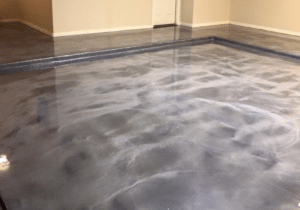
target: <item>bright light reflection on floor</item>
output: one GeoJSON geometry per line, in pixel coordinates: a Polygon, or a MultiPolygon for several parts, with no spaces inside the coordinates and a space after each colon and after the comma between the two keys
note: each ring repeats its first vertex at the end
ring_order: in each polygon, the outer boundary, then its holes
{"type": "Polygon", "coordinates": [[[10,162],[8,160],[6,155],[0,155],[0,172],[3,171],[4,171],[8,170],[10,162]]]}

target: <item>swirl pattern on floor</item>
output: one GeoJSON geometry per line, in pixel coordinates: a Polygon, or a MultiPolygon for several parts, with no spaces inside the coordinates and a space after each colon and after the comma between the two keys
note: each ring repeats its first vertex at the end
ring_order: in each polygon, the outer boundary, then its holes
{"type": "Polygon", "coordinates": [[[30,210],[40,209],[49,210],[55,209],[128,210],[154,209],[159,210],[258,210],[295,210],[300,200],[300,143],[299,138],[300,66],[281,59],[270,58],[240,51],[213,44],[143,54],[96,62],[64,67],[43,71],[1,76],[0,125],[0,153],[7,155],[10,165],[9,169],[0,173],[0,190],[3,198],[11,210],[23,209],[30,210]]]}

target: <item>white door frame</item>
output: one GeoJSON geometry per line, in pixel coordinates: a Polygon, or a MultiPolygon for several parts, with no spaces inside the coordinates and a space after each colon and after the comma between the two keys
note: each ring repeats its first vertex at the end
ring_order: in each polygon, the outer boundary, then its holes
{"type": "MultiPolygon", "coordinates": [[[[175,24],[180,25],[180,10],[181,0],[175,0],[175,5],[176,3],[175,8],[175,24]]],[[[153,4],[154,0],[152,0],[152,26],[154,26],[154,15],[155,17],[154,13],[155,15],[153,4]]]]}
{"type": "Polygon", "coordinates": [[[175,9],[176,7],[175,19],[175,23],[178,25],[180,25],[180,21],[181,9],[181,0],[176,0],[176,5],[175,9]]]}

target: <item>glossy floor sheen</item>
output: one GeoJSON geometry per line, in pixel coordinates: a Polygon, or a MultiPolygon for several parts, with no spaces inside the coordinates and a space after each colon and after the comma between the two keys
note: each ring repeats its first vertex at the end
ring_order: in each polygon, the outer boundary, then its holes
{"type": "Polygon", "coordinates": [[[169,50],[52,69],[45,71],[0,76],[1,89],[0,110],[1,121],[0,128],[0,154],[5,155],[10,163],[8,168],[0,173],[0,192],[5,202],[11,210],[190,210],[297,210],[300,202],[300,143],[299,138],[300,108],[300,66],[286,61],[248,53],[212,44],[169,50]]]}
{"type": "Polygon", "coordinates": [[[179,40],[184,40],[215,36],[247,44],[288,53],[296,55],[300,55],[300,38],[296,36],[292,36],[264,31],[255,29],[232,25],[224,25],[204,27],[195,28],[183,27],[173,27],[153,29],[147,29],[105,33],[98,33],[94,34],[59,37],[54,38],[37,31],[21,23],[16,22],[4,23],[0,23],[0,63],[9,63],[19,61],[73,54],[87,52],[99,51],[105,49],[118,48],[143,45],[154,43],[171,42],[179,40]]]}

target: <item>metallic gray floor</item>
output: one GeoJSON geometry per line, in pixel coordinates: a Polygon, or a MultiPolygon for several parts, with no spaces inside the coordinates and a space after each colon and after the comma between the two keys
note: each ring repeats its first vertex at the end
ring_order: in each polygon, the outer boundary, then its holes
{"type": "Polygon", "coordinates": [[[15,210],[81,210],[85,209],[96,210],[259,210],[296,210],[300,199],[300,145],[299,141],[300,73],[299,65],[286,61],[248,53],[212,44],[169,50],[52,69],[43,71],[0,76],[1,91],[0,100],[0,154],[6,154],[10,163],[9,168],[0,172],[0,192],[10,209],[15,210]]]}
{"type": "Polygon", "coordinates": [[[73,54],[87,52],[91,52],[106,49],[143,45],[152,43],[171,42],[178,40],[184,40],[212,36],[216,36],[239,42],[256,46],[293,54],[300,55],[300,38],[296,36],[292,36],[232,25],[224,25],[195,28],[183,27],[173,27],[153,29],[147,29],[107,33],[103,33],[52,38],[21,23],[15,22],[11,23],[0,23],[0,63],[7,63],[19,61],[73,54]]]}

